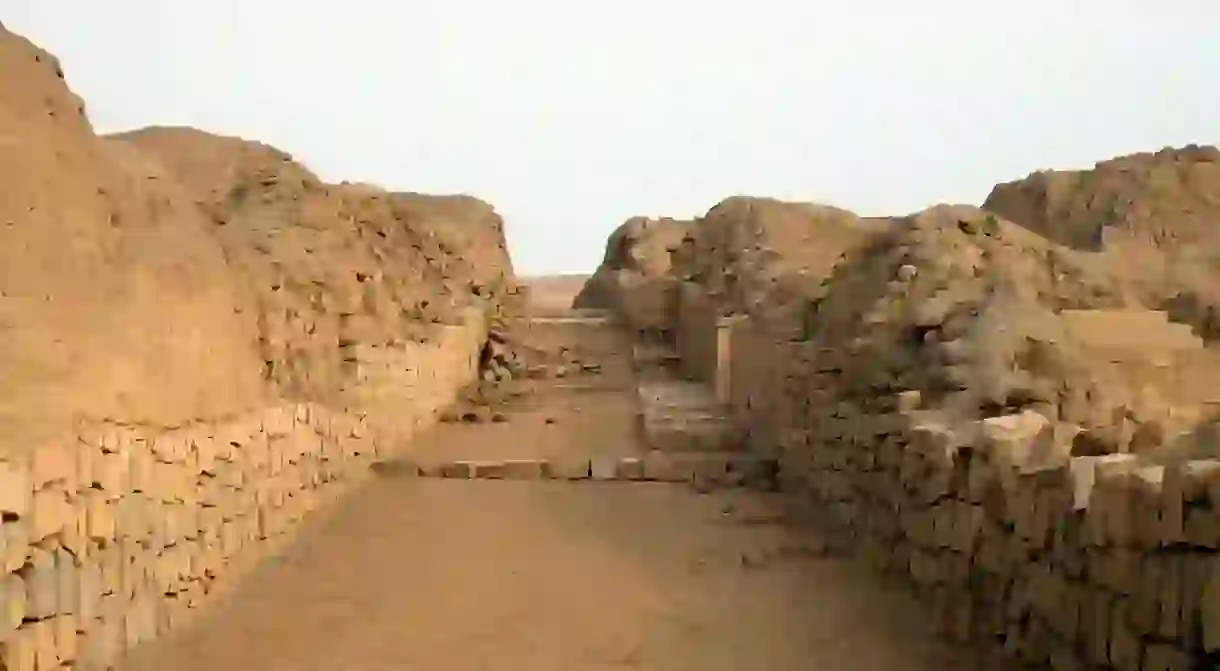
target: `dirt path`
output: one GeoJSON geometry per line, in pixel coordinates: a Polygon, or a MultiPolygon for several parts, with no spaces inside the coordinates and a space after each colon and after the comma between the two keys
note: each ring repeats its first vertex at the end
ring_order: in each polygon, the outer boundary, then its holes
{"type": "MultiPolygon", "coordinates": [[[[595,671],[605,669],[720,671],[913,671],[975,668],[934,640],[912,601],[886,590],[850,562],[824,555],[810,532],[787,530],[768,495],[740,490],[701,495],[684,486],[649,483],[467,481],[381,477],[351,495],[329,514],[308,524],[294,545],[250,575],[228,604],[186,630],[135,652],[124,666],[127,671],[260,670],[595,671]]],[[[627,422],[622,371],[612,372],[594,397],[552,380],[531,403],[507,407],[507,421],[483,425],[443,425],[421,443],[421,450],[463,453],[494,437],[500,449],[611,450],[612,440],[592,441],[596,426],[571,420],[596,397],[600,422],[627,422]],[[537,413],[558,415],[554,424],[539,423],[537,413]],[[554,434],[538,448],[539,427],[554,434]]],[[[621,450],[628,438],[607,428],[621,450]]]]}

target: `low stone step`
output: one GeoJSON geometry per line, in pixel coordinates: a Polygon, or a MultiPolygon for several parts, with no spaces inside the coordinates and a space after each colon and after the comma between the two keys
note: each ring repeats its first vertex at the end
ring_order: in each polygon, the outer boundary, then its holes
{"type": "Polygon", "coordinates": [[[484,460],[461,460],[424,462],[403,458],[373,463],[371,468],[375,474],[385,477],[551,481],[652,482],[685,483],[707,488],[742,486],[775,489],[779,464],[775,458],[732,452],[674,454],[654,451],[640,456],[625,456],[484,460]]]}

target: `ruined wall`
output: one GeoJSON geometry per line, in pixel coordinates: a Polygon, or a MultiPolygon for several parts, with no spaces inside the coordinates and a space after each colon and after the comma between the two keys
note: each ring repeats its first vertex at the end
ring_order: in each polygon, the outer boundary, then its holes
{"type": "MultiPolygon", "coordinates": [[[[1170,256],[1128,234],[1117,253],[1080,252],[1032,225],[972,207],[943,206],[876,224],[868,234],[839,246],[837,255],[801,244],[771,245],[756,217],[777,203],[730,199],[700,223],[699,282],[724,312],[736,312],[729,333],[730,405],[755,450],[780,452],[782,486],[794,504],[841,535],[873,566],[914,586],[944,634],[1034,668],[1198,669],[1215,666],[1220,652],[1220,585],[1214,570],[1220,548],[1220,437],[1214,379],[1220,379],[1220,356],[1199,337],[1209,335],[1186,304],[1173,316],[1157,310],[1176,289],[1164,272],[1170,256]],[[1115,259],[1162,258],[1151,266],[1129,265],[1115,259]]],[[[1190,177],[1196,191],[1213,153],[1190,150],[1175,165],[1147,173],[1160,180],[1175,170],[1190,177]]],[[[707,334],[678,340],[702,362],[707,334]]],[[[1172,221],[1151,226],[1153,241],[1171,240],[1172,221]]],[[[807,225],[788,208],[775,227],[807,225]]],[[[1194,305],[1208,285],[1195,282],[1194,305]]],[[[1133,213],[1156,203],[1135,203],[1133,213]]]]}
{"type": "MultiPolygon", "coordinates": [[[[187,622],[263,558],[283,546],[306,514],[324,505],[367,474],[369,463],[392,455],[405,444],[382,433],[367,416],[333,411],[319,404],[292,403],[220,420],[174,427],[88,422],[20,458],[0,461],[0,668],[16,670],[51,668],[104,668],[125,650],[187,622]]],[[[475,320],[446,328],[431,342],[363,357],[361,374],[394,386],[399,412],[420,430],[435,422],[438,413],[474,374],[478,363],[475,344],[485,337],[485,325],[475,320]]]]}
{"type": "Polygon", "coordinates": [[[469,197],[392,194],[368,187],[324,184],[285,153],[261,144],[187,129],[152,129],[115,137],[97,137],[54,57],[0,27],[0,182],[0,347],[0,592],[0,669],[103,668],[125,650],[189,618],[284,541],[304,515],[360,480],[370,462],[401,450],[479,375],[480,355],[495,321],[511,316],[516,289],[499,219],[490,205],[469,197]]]}
{"type": "Polygon", "coordinates": [[[573,303],[575,308],[597,308],[613,310],[629,327],[639,330],[662,331],[669,329],[671,316],[675,309],[680,274],[674,264],[681,258],[681,250],[694,222],[667,218],[657,219],[634,217],[621,224],[609,237],[603,260],[596,271],[587,281],[573,303]]]}

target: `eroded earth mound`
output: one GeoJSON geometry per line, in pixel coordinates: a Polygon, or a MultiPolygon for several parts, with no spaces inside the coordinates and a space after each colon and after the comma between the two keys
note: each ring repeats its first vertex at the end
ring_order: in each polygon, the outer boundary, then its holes
{"type": "Polygon", "coordinates": [[[60,431],[74,418],[110,419],[165,426],[262,407],[271,399],[310,400],[345,405],[358,375],[353,348],[376,348],[423,341],[473,311],[484,311],[495,330],[520,309],[519,291],[505,244],[503,222],[492,206],[473,197],[388,192],[366,185],[324,183],[285,152],[259,143],[182,128],[157,127],[100,138],[88,122],[82,101],[70,91],[57,60],[21,37],[0,30],[0,60],[6,76],[0,91],[0,166],[4,166],[0,237],[0,310],[6,355],[0,365],[5,385],[0,407],[5,443],[29,445],[60,431]]]}
{"type": "Polygon", "coordinates": [[[58,60],[19,36],[0,29],[0,66],[5,74],[0,90],[0,177],[4,185],[0,203],[0,331],[4,356],[0,358],[0,434],[8,447],[28,447],[63,429],[75,416],[110,417],[170,424],[199,416],[215,416],[261,405],[265,393],[255,317],[205,214],[196,206],[193,194],[161,168],[134,155],[122,144],[96,136],[86,116],[82,101],[67,88],[58,60]]]}

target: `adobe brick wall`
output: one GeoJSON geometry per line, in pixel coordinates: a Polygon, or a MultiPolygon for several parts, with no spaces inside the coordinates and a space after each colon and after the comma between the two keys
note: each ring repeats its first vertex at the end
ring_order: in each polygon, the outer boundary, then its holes
{"type": "Polygon", "coordinates": [[[1220,461],[1197,459],[1158,465],[1129,454],[1090,457],[1070,456],[1071,425],[1055,424],[1033,411],[961,424],[920,408],[918,394],[887,395],[880,392],[833,396],[843,352],[822,353],[759,318],[737,323],[732,333],[732,396],[738,419],[750,427],[751,448],[765,450],[780,447],[782,485],[789,495],[832,521],[868,562],[882,572],[905,579],[926,602],[941,631],[961,643],[988,643],[994,652],[1039,669],[1111,668],[1134,671],[1214,668],[1220,634],[1220,461]]]}
{"type": "MultiPolygon", "coordinates": [[[[407,436],[380,429],[374,413],[335,410],[314,404],[285,404],[256,414],[174,428],[159,428],[100,422],[83,424],[61,440],[29,452],[28,457],[0,463],[0,668],[17,671],[62,667],[103,668],[129,648],[187,622],[263,558],[279,549],[309,512],[326,505],[368,473],[368,464],[398,450],[407,436]]],[[[416,430],[434,423],[438,413],[476,373],[478,345],[486,335],[486,324],[474,317],[462,325],[441,329],[441,335],[427,344],[362,350],[353,358],[360,369],[362,392],[371,397],[393,391],[378,403],[395,404],[397,414],[416,430]]]]}

